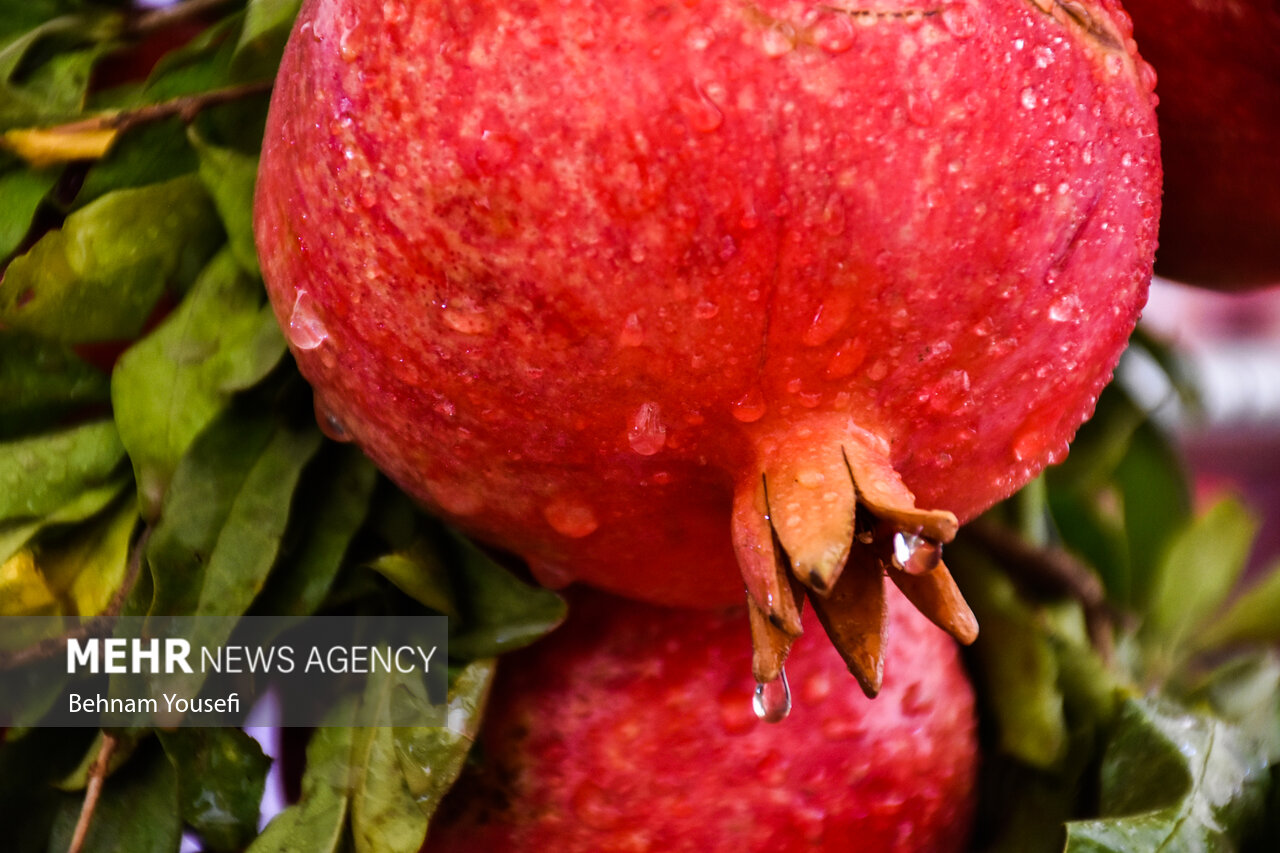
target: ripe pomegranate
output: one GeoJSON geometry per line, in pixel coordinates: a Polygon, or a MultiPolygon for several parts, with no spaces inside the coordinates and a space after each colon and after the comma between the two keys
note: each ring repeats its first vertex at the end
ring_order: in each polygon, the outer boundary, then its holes
{"type": "Polygon", "coordinates": [[[943,852],[964,850],[974,808],[977,753],[973,696],[952,641],[895,594],[890,600],[891,662],[881,697],[872,703],[848,682],[840,658],[830,647],[814,649],[789,666],[797,708],[785,727],[767,727],[752,713],[740,614],[665,609],[596,594],[575,599],[567,625],[532,648],[503,660],[476,751],[481,761],[464,775],[436,814],[425,850],[440,853],[471,851],[725,851],[943,852]]]}
{"type": "Polygon", "coordinates": [[[330,433],[353,439],[405,489],[471,534],[520,554],[548,585],[578,580],[657,603],[718,605],[749,592],[758,678],[776,678],[790,641],[800,633],[798,579],[869,693],[880,683],[885,571],[930,617],[966,641],[977,629],[937,555],[958,526],[1059,458],[1109,376],[1146,297],[1158,215],[1159,169],[1151,80],[1114,2],[975,0],[921,7],[897,0],[849,7],[816,2],[479,2],[412,11],[399,0],[307,0],[284,57],[268,121],[256,201],[255,229],[271,299],[330,433]]]}
{"type": "Polygon", "coordinates": [[[1159,124],[1165,172],[1163,211],[1155,270],[1165,277],[1222,290],[1237,290],[1280,283],[1280,6],[1273,0],[1125,0],[1125,8],[1133,14],[1135,37],[1159,76],[1159,124]]]}

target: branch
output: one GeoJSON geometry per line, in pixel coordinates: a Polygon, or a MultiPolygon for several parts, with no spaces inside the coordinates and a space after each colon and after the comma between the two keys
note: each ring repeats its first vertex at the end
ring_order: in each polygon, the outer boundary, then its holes
{"type": "Polygon", "coordinates": [[[108,770],[111,757],[117,744],[117,738],[104,732],[101,746],[88,775],[85,796],[76,826],[68,848],[68,853],[80,853],[86,839],[108,770]]]}

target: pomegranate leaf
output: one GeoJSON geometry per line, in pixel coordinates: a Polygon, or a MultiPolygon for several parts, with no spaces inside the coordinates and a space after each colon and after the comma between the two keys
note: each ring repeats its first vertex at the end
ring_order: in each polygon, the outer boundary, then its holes
{"type": "Polygon", "coordinates": [[[1212,649],[1224,646],[1246,643],[1274,644],[1280,641],[1280,619],[1276,619],[1280,611],[1280,560],[1267,569],[1262,579],[1245,590],[1226,611],[1210,622],[1204,630],[1197,633],[1193,641],[1198,649],[1212,649]]]}
{"type": "Polygon", "coordinates": [[[31,123],[48,123],[74,115],[83,104],[88,84],[88,71],[101,52],[99,47],[82,50],[65,50],[53,52],[50,58],[30,69],[28,59],[51,43],[63,42],[77,45],[110,38],[119,33],[124,18],[117,12],[100,9],[77,14],[61,15],[42,22],[0,45],[0,130],[31,123]]]}
{"type": "Polygon", "coordinates": [[[109,395],[109,383],[106,376],[79,359],[67,347],[24,334],[0,331],[0,398],[5,401],[4,418],[0,425],[0,440],[47,424],[73,407],[105,402],[109,395]]]}
{"type": "Polygon", "coordinates": [[[51,514],[71,502],[87,489],[110,481],[125,456],[115,424],[109,420],[97,420],[27,438],[0,443],[0,523],[35,519],[51,514]]]}
{"type": "Polygon", "coordinates": [[[211,260],[179,307],[157,329],[125,353],[112,376],[112,398],[122,440],[133,462],[145,517],[154,517],[176,465],[196,435],[227,405],[233,392],[252,386],[273,368],[284,352],[284,341],[268,308],[264,307],[260,285],[239,268],[230,252],[223,251],[211,260]]]}
{"type": "Polygon", "coordinates": [[[18,167],[0,175],[0,259],[8,257],[16,249],[29,232],[36,210],[59,178],[59,170],[51,169],[37,171],[18,167]]]}
{"type": "Polygon", "coordinates": [[[106,609],[126,579],[131,537],[137,522],[136,506],[129,500],[92,524],[78,529],[66,540],[41,548],[40,569],[69,611],[82,622],[88,621],[106,609]]]}
{"type": "Polygon", "coordinates": [[[332,725],[321,727],[316,730],[307,747],[301,799],[273,818],[264,831],[248,848],[247,853],[336,853],[344,848],[344,834],[350,802],[350,784],[352,745],[355,729],[343,724],[343,716],[335,712],[332,725]]]}
{"type": "Polygon", "coordinates": [[[48,232],[28,252],[12,260],[0,288],[0,322],[65,344],[135,338],[171,277],[210,256],[219,231],[213,206],[193,175],[163,183],[112,192],[68,216],[62,228],[48,232]]]}
{"type": "Polygon", "coordinates": [[[257,742],[238,728],[183,728],[158,734],[161,744],[177,772],[178,796],[183,821],[200,836],[206,851],[237,851],[247,845],[256,836],[260,804],[271,759],[264,755],[257,742]]]}
{"type": "Polygon", "coordinates": [[[1262,807],[1269,782],[1265,759],[1258,754],[1257,745],[1230,724],[1207,716],[1191,715],[1153,700],[1133,699],[1123,705],[1101,767],[1101,818],[1068,823],[1067,853],[1094,851],[1119,851],[1234,850],[1262,807]]]}
{"type": "Polygon", "coordinates": [[[301,542],[283,552],[278,566],[273,569],[263,590],[254,603],[253,612],[264,615],[309,615],[318,609],[336,578],[352,540],[368,514],[377,476],[376,468],[354,447],[326,447],[304,475],[304,482],[298,494],[294,517],[306,521],[301,542]]]}
{"type": "Polygon", "coordinates": [[[122,133],[105,157],[93,163],[85,175],[84,182],[76,196],[76,206],[82,206],[115,190],[148,185],[172,180],[196,171],[199,162],[187,141],[184,125],[179,118],[141,125],[122,133]]]}
{"type": "MultiPolygon", "coordinates": [[[[171,853],[178,848],[181,832],[177,779],[174,767],[156,743],[148,743],[104,785],[81,853],[171,853]]],[[[67,850],[81,809],[82,796],[64,795],[49,840],[49,850],[67,850]]]]}
{"type": "Polygon", "coordinates": [[[1272,647],[1238,656],[1219,666],[1204,679],[1188,697],[1191,707],[1210,707],[1215,714],[1232,723],[1255,740],[1264,750],[1268,761],[1274,765],[1280,762],[1280,653],[1272,647]]]}
{"type": "Polygon", "coordinates": [[[0,524],[0,564],[6,560],[19,549],[26,545],[46,527],[75,524],[94,516],[123,491],[129,478],[123,471],[120,476],[97,486],[89,487],[63,506],[43,517],[30,521],[0,524]]]}
{"type": "Polygon", "coordinates": [[[188,138],[199,159],[199,175],[214,202],[228,235],[232,254],[243,269],[255,276],[259,274],[258,262],[252,227],[252,203],[258,163],[258,159],[228,148],[215,146],[204,139],[193,126],[187,129],[188,138]]]}
{"type": "Polygon", "coordinates": [[[395,741],[393,701],[413,702],[420,709],[425,703],[425,697],[411,693],[405,679],[397,673],[381,673],[370,678],[362,700],[359,718],[364,725],[354,730],[352,746],[351,828],[356,853],[416,853],[421,847],[426,835],[427,817],[417,806],[399,762],[395,741]]]}
{"type": "Polygon", "coordinates": [[[300,0],[249,0],[246,6],[244,24],[236,46],[235,59],[238,68],[256,69],[259,74],[274,74],[286,40],[300,5],[300,0]]]}

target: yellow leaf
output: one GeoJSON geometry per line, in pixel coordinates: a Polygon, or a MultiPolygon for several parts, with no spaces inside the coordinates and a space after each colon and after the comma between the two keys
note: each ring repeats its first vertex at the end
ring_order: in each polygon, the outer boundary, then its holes
{"type": "Polygon", "coordinates": [[[57,602],[54,594],[36,565],[33,552],[26,547],[16,553],[0,567],[0,616],[16,616],[39,615],[56,610],[57,602]]]}
{"type": "Polygon", "coordinates": [[[41,552],[41,566],[52,590],[75,610],[82,623],[104,611],[124,580],[127,570],[130,539],[137,520],[136,504],[129,500],[113,513],[83,530],[72,540],[55,548],[47,548],[41,552]]]}
{"type": "Polygon", "coordinates": [[[55,128],[34,128],[9,130],[0,137],[4,147],[37,168],[41,168],[75,160],[98,159],[106,155],[118,134],[118,128],[88,127],[77,129],[55,128]]]}

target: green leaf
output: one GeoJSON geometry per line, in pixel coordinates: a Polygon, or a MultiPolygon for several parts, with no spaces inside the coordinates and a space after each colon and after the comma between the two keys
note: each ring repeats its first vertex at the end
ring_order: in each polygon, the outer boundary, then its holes
{"type": "Polygon", "coordinates": [[[0,521],[38,518],[49,514],[69,503],[87,489],[107,483],[125,457],[115,425],[110,420],[101,420],[29,438],[0,443],[0,521]]]}
{"type": "Polygon", "coordinates": [[[4,420],[0,424],[0,439],[11,437],[21,430],[35,428],[75,407],[104,402],[109,398],[109,381],[105,375],[79,359],[66,347],[27,335],[0,331],[0,400],[4,401],[4,420]]]}
{"type": "MultiPolygon", "coordinates": [[[[262,588],[280,550],[294,494],[303,469],[321,445],[321,436],[314,426],[297,428],[266,415],[232,411],[215,422],[199,437],[175,473],[147,553],[155,586],[151,615],[193,615],[188,639],[193,647],[218,645],[224,642],[262,588]]],[[[174,673],[171,683],[162,678],[161,688],[196,695],[200,674],[174,673]]]]}
{"type": "Polygon", "coordinates": [[[228,404],[233,393],[257,383],[276,365],[286,348],[269,308],[263,305],[261,286],[237,266],[229,251],[215,255],[196,282],[190,294],[158,328],[123,355],[112,376],[112,398],[121,437],[132,460],[145,516],[153,518],[180,458],[198,433],[228,404]]]}
{"type": "Polygon", "coordinates": [[[336,724],[341,720],[335,720],[335,725],[323,727],[316,730],[308,746],[300,801],[284,810],[269,823],[262,835],[251,844],[246,853],[336,853],[342,849],[349,805],[350,780],[352,769],[352,742],[356,729],[336,724]]]}
{"type": "Polygon", "coordinates": [[[394,735],[395,747],[408,789],[425,815],[430,818],[459,775],[479,730],[495,671],[495,660],[481,659],[470,663],[457,674],[449,689],[447,715],[448,725],[440,727],[416,727],[396,728],[394,735]]]}
{"type": "Polygon", "coordinates": [[[146,123],[123,132],[116,140],[107,155],[92,164],[76,197],[76,205],[81,207],[113,191],[144,186],[172,180],[197,171],[199,161],[187,140],[186,127],[178,116],[164,121],[146,123]]]}
{"type": "Polygon", "coordinates": [[[188,138],[199,157],[199,174],[214,202],[228,235],[232,254],[243,269],[256,276],[259,272],[252,222],[253,199],[259,158],[246,155],[234,150],[215,146],[202,139],[194,127],[189,127],[188,138]]]}
{"type": "Polygon", "coordinates": [[[1262,579],[1240,595],[1225,613],[1215,618],[1201,631],[1197,632],[1193,642],[1197,649],[1210,649],[1241,643],[1263,643],[1272,644],[1280,642],[1280,560],[1267,570],[1262,579]]]}
{"type": "Polygon", "coordinates": [[[35,170],[19,167],[0,175],[0,259],[6,258],[17,249],[30,230],[37,208],[60,177],[60,170],[54,169],[35,170]]]}
{"type": "Polygon", "coordinates": [[[248,845],[256,835],[260,804],[271,759],[264,755],[257,742],[241,730],[232,728],[183,728],[157,734],[178,775],[178,789],[182,818],[200,837],[206,849],[217,851],[237,851],[248,845]]]}
{"type": "Polygon", "coordinates": [[[1260,810],[1269,782],[1265,761],[1256,751],[1256,745],[1227,723],[1208,717],[1190,715],[1148,699],[1126,701],[1104,756],[1101,772],[1101,818],[1069,823],[1067,853],[1153,851],[1234,851],[1260,810]]]}
{"type": "Polygon", "coordinates": [[[53,547],[42,548],[40,556],[40,567],[53,589],[67,604],[67,610],[76,614],[81,622],[88,621],[105,610],[126,580],[132,534],[138,522],[136,506],[130,501],[122,504],[117,510],[53,547]]]}
{"type": "Polygon", "coordinates": [[[354,729],[352,744],[352,782],[351,825],[356,853],[417,853],[425,839],[428,818],[417,806],[401,768],[396,749],[392,709],[393,700],[404,688],[402,677],[395,673],[381,673],[370,676],[362,701],[360,717],[366,726],[354,729]]]}
{"type": "Polygon", "coordinates": [[[250,78],[273,72],[278,64],[294,20],[301,4],[300,0],[250,0],[246,9],[244,25],[236,45],[234,59],[235,65],[243,77],[250,78]]]}
{"type": "Polygon", "coordinates": [[[1019,597],[1010,579],[971,546],[958,542],[949,547],[948,562],[982,628],[973,649],[998,732],[1001,751],[1037,768],[1053,768],[1062,758],[1067,747],[1067,729],[1059,680],[1058,656],[1041,617],[1019,597]]]}
{"type": "Polygon", "coordinates": [[[1126,454],[1115,471],[1115,480],[1121,498],[1132,582],[1132,601],[1140,610],[1149,602],[1162,565],[1176,534],[1190,523],[1192,514],[1190,489],[1182,460],[1163,433],[1147,421],[1137,430],[1126,454]]]}
{"type": "Polygon", "coordinates": [[[525,583],[501,567],[469,540],[450,531],[447,537],[462,568],[454,576],[457,599],[464,607],[460,630],[449,638],[449,656],[455,660],[470,660],[492,657],[528,645],[552,630],[564,620],[567,610],[564,600],[551,591],[525,583]]]}
{"type": "Polygon", "coordinates": [[[196,259],[204,260],[211,253],[210,241],[218,236],[216,213],[197,176],[186,176],[165,183],[110,193],[70,215],[61,229],[48,232],[27,253],[13,259],[0,286],[0,322],[65,344],[136,338],[167,282],[196,259]]]}
{"type": "Polygon", "coordinates": [[[1213,506],[1176,537],[1153,579],[1151,600],[1142,630],[1155,654],[1167,663],[1176,659],[1181,646],[1204,621],[1225,602],[1244,568],[1258,525],[1257,520],[1247,508],[1235,499],[1225,498],[1213,506]]]}
{"type": "Polygon", "coordinates": [[[459,616],[453,596],[448,572],[442,557],[428,540],[424,538],[414,543],[408,550],[394,552],[380,556],[368,564],[370,568],[387,578],[403,592],[426,607],[454,618],[459,616]]]}
{"type": "Polygon", "coordinates": [[[0,524],[0,563],[4,562],[18,550],[26,545],[45,528],[77,523],[86,520],[103,509],[124,490],[129,481],[128,475],[123,473],[116,478],[111,479],[101,485],[89,487],[73,499],[49,514],[35,520],[0,524]]]}
{"type": "Polygon", "coordinates": [[[1271,648],[1235,658],[1220,666],[1189,696],[1190,700],[1206,705],[1222,718],[1235,725],[1264,748],[1267,758],[1272,764],[1280,763],[1280,653],[1271,648]]]}
{"type": "Polygon", "coordinates": [[[53,42],[72,47],[107,40],[122,31],[123,18],[119,13],[105,10],[63,15],[45,21],[0,45],[0,130],[28,124],[47,123],[74,116],[83,102],[87,86],[89,69],[105,46],[95,46],[79,51],[53,51],[50,61],[34,63],[36,68],[20,75],[40,47],[53,42]]]}
{"type": "MultiPolygon", "coordinates": [[[[104,785],[81,853],[171,853],[178,849],[181,833],[177,793],[178,787],[174,768],[156,744],[150,744],[140,750],[126,766],[109,778],[104,785]]],[[[65,795],[49,841],[48,853],[66,853],[80,811],[82,797],[65,795]]]]}
{"type": "Polygon", "coordinates": [[[259,614],[304,616],[315,612],[321,605],[341,567],[348,547],[367,515],[378,472],[357,448],[345,446],[328,448],[307,473],[316,477],[299,488],[299,504],[293,515],[304,522],[301,545],[282,555],[281,563],[273,570],[265,588],[254,603],[254,612],[259,614]]]}

